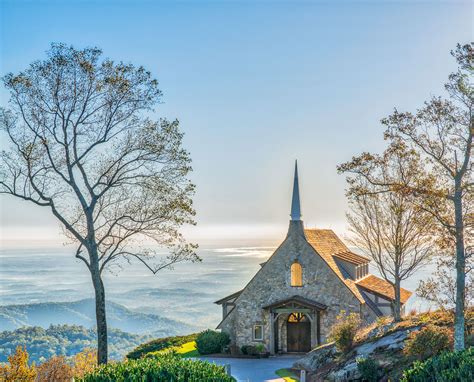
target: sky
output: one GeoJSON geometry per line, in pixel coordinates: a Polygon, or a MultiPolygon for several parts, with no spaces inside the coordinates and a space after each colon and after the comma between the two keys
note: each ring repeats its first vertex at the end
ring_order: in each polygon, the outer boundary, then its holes
{"type": "MultiPolygon", "coordinates": [[[[193,159],[192,179],[197,187],[195,199],[198,226],[184,230],[189,238],[201,244],[212,244],[220,241],[274,244],[285,237],[289,216],[294,160],[298,159],[303,220],[308,227],[331,228],[343,235],[346,228],[345,213],[347,209],[344,175],[337,175],[336,166],[363,151],[381,152],[384,147],[380,120],[395,108],[413,111],[432,96],[443,94],[443,84],[456,65],[449,53],[457,44],[473,40],[473,3],[449,1],[196,1],[14,1],[0,0],[0,75],[23,70],[34,60],[43,58],[51,42],[63,42],[77,47],[96,46],[102,48],[106,57],[145,66],[159,81],[163,97],[155,116],[179,120],[185,135],[184,144],[193,159]]],[[[60,227],[47,210],[0,195],[2,246],[62,242],[60,227]]],[[[0,105],[8,106],[8,93],[0,87],[0,105]]]]}

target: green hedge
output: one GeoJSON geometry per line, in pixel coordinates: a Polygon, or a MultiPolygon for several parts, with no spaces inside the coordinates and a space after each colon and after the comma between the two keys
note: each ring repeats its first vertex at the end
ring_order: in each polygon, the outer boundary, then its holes
{"type": "Polygon", "coordinates": [[[157,339],[151,341],[143,344],[139,346],[126,355],[126,359],[138,359],[142,357],[148,353],[166,349],[171,347],[183,345],[185,343],[195,341],[199,333],[189,334],[191,335],[169,337],[157,339]]]}
{"type": "Polygon", "coordinates": [[[424,362],[415,362],[410,370],[405,371],[401,380],[403,382],[457,382],[474,381],[474,346],[466,350],[458,352],[446,352],[431,358],[424,362]]]}
{"type": "Polygon", "coordinates": [[[148,381],[161,382],[235,382],[235,379],[225,373],[224,367],[206,362],[183,359],[173,354],[169,354],[154,358],[144,358],[136,360],[131,360],[120,363],[113,363],[99,367],[83,378],[76,381],[80,382],[144,382],[148,381]]]}
{"type": "Polygon", "coordinates": [[[222,352],[223,348],[230,343],[230,336],[226,333],[218,332],[210,330],[207,330],[200,333],[199,334],[196,339],[196,346],[199,353],[203,355],[210,354],[218,353],[222,352]]]}

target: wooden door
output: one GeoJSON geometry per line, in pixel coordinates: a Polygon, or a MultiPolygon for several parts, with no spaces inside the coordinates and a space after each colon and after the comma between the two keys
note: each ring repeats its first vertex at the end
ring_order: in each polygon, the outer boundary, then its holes
{"type": "Polygon", "coordinates": [[[287,352],[309,352],[311,349],[311,323],[308,321],[301,321],[299,322],[287,322],[287,352]]]}

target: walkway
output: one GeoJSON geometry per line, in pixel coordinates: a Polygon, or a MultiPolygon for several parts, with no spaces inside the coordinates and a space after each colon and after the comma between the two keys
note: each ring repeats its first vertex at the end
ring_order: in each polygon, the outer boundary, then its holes
{"type": "Polygon", "coordinates": [[[200,357],[201,360],[223,365],[229,364],[231,367],[231,374],[236,378],[238,382],[262,382],[266,381],[279,382],[283,382],[284,380],[276,375],[275,371],[279,369],[291,367],[295,361],[302,357],[296,356],[285,355],[283,356],[278,356],[265,359],[224,358],[200,357]]]}

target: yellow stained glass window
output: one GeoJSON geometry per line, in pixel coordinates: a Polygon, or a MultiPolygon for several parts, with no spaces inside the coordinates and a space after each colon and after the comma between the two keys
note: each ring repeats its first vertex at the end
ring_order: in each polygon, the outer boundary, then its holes
{"type": "Polygon", "coordinates": [[[302,267],[298,262],[294,262],[291,266],[291,286],[295,287],[299,287],[303,286],[302,267]]]}
{"type": "Polygon", "coordinates": [[[294,323],[298,323],[304,321],[306,321],[306,316],[302,313],[291,313],[288,318],[288,322],[294,323]]]}

